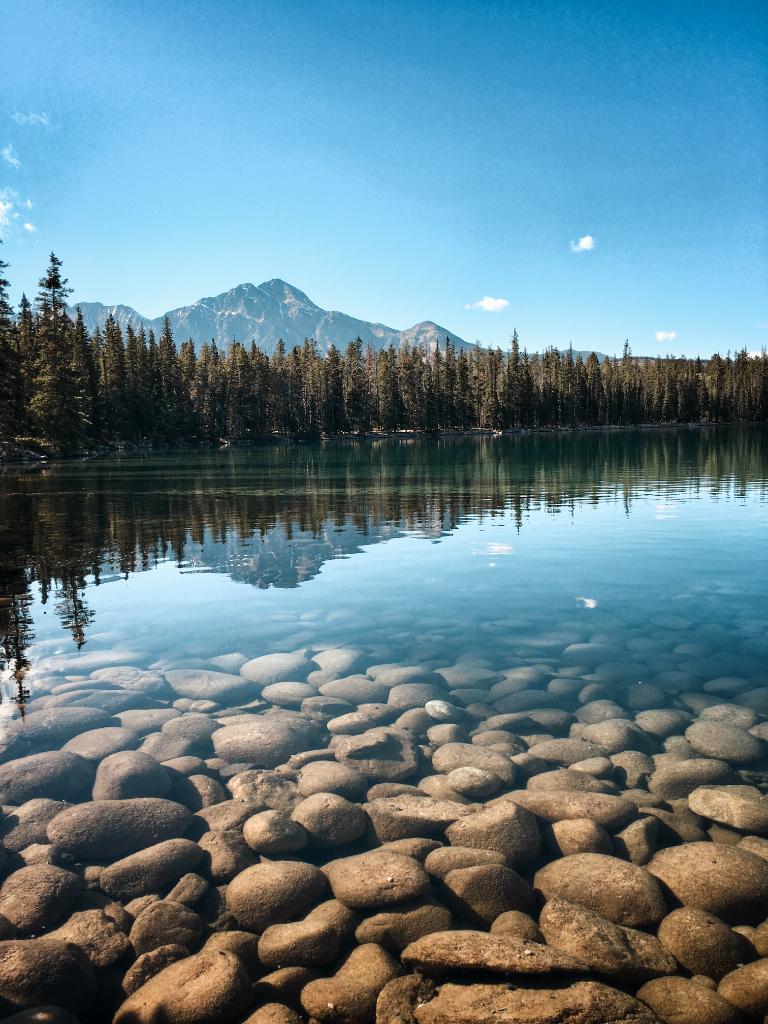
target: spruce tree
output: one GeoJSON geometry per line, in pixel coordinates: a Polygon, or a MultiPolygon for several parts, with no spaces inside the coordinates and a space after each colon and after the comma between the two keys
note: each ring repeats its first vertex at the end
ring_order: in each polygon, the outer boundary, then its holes
{"type": "Polygon", "coordinates": [[[8,296],[9,282],[5,276],[8,264],[0,259],[0,439],[10,440],[21,433],[21,423],[19,417],[19,407],[21,399],[21,372],[16,327],[13,317],[13,312],[8,296]]]}
{"type": "Polygon", "coordinates": [[[67,280],[61,276],[61,262],[52,252],[46,275],[40,279],[35,324],[35,340],[36,358],[30,402],[31,420],[37,435],[57,448],[67,451],[78,449],[85,440],[88,422],[87,398],[82,392],[74,358],[73,325],[66,312],[66,299],[72,290],[67,287],[67,280]]]}

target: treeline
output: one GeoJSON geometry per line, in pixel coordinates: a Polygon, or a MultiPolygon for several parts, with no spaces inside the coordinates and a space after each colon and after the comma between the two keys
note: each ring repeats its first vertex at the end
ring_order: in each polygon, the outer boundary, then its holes
{"type": "Polygon", "coordinates": [[[375,351],[356,339],[343,352],[332,344],[323,357],[311,339],[288,351],[280,342],[271,357],[255,346],[235,342],[223,353],[213,340],[196,350],[190,339],[177,346],[167,320],[159,337],[128,327],[124,333],[114,317],[90,335],[79,311],[74,321],[67,313],[68,288],[60,260],[52,254],[33,306],[24,296],[16,314],[9,303],[4,263],[0,262],[0,440],[43,442],[55,450],[67,451],[127,442],[231,439],[240,441],[277,435],[310,438],[347,433],[489,429],[575,428],[583,426],[768,420],[768,357],[750,357],[746,351],[707,359],[635,359],[626,345],[622,359],[604,361],[551,350],[540,356],[521,351],[516,332],[509,352],[493,349],[457,350],[449,340],[430,353],[417,346],[375,351]]]}

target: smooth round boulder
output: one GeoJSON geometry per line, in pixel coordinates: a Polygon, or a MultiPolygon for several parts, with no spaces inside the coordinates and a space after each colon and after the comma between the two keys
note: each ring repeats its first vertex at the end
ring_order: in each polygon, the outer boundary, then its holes
{"type": "Polygon", "coordinates": [[[154,798],[93,801],[68,808],[56,815],[48,824],[47,831],[49,842],[59,850],[78,857],[113,860],[126,856],[146,847],[168,839],[181,837],[192,822],[192,815],[188,809],[172,801],[154,798]]]}
{"type": "Polygon", "coordinates": [[[441,894],[455,916],[471,927],[488,928],[502,914],[509,911],[520,911],[527,914],[533,913],[535,905],[534,895],[529,885],[514,871],[506,866],[495,864],[488,864],[456,869],[449,872],[443,879],[441,894]]]}
{"type": "Polygon", "coordinates": [[[300,862],[274,861],[255,865],[242,872],[231,881],[227,889],[226,900],[227,907],[242,928],[259,933],[269,925],[287,921],[297,916],[326,895],[328,887],[326,877],[313,865],[300,862]]]}
{"type": "Polygon", "coordinates": [[[238,874],[254,864],[256,857],[247,844],[240,829],[209,830],[200,837],[198,845],[202,851],[201,872],[216,885],[224,884],[230,881],[238,874]]]}
{"type": "Polygon", "coordinates": [[[383,797],[370,800],[364,807],[378,839],[382,842],[396,841],[401,839],[429,837],[441,834],[447,827],[460,818],[473,812],[473,808],[452,800],[441,800],[422,795],[418,796],[409,793],[399,796],[383,797]]]}
{"type": "Polygon", "coordinates": [[[668,910],[658,881],[646,869],[611,856],[592,853],[585,853],[568,856],[554,861],[540,869],[535,875],[533,886],[547,900],[557,898],[582,906],[619,925],[636,928],[654,925],[661,921],[668,910]]]}
{"type": "Polygon", "coordinates": [[[650,792],[666,800],[683,799],[696,789],[703,786],[716,786],[740,784],[742,780],[736,771],[722,760],[703,758],[686,758],[665,764],[654,771],[649,780],[649,788],[650,792]]]}
{"type": "Polygon", "coordinates": [[[693,791],[687,799],[690,809],[701,816],[723,825],[749,833],[768,836],[768,799],[754,786],[701,787],[693,791]]]}
{"type": "Polygon", "coordinates": [[[540,834],[536,819],[530,812],[515,802],[493,804],[476,813],[461,817],[446,829],[445,834],[451,845],[495,851],[502,854],[510,866],[517,867],[533,862],[540,852],[540,834]]]}
{"type": "Polygon", "coordinates": [[[165,677],[176,694],[194,701],[201,700],[210,700],[226,705],[257,696],[257,691],[248,679],[241,676],[205,669],[174,669],[165,671],[165,677]]]}
{"type": "Polygon", "coordinates": [[[180,903],[168,900],[158,900],[148,904],[136,917],[129,933],[130,942],[137,956],[144,954],[165,945],[179,945],[191,950],[198,943],[203,931],[203,923],[198,915],[180,903]]]}
{"type": "Polygon", "coordinates": [[[69,913],[81,892],[82,884],[77,875],[60,867],[49,864],[40,864],[21,868],[8,876],[0,889],[0,915],[7,920],[23,935],[38,934],[51,928],[69,913]]]}
{"type": "Polygon", "coordinates": [[[292,709],[297,709],[301,707],[303,701],[310,697],[317,696],[318,692],[316,688],[305,683],[293,682],[282,682],[269,685],[262,690],[261,698],[274,706],[292,709]]]}
{"type": "Polygon", "coordinates": [[[383,850],[377,850],[332,861],[322,868],[335,897],[347,906],[354,909],[373,908],[401,902],[423,896],[430,888],[429,877],[421,865],[409,857],[383,850]]]}
{"type": "Polygon", "coordinates": [[[662,945],[684,969],[693,975],[703,975],[718,981],[726,974],[754,958],[754,953],[745,937],[729,928],[720,918],[703,910],[685,907],[672,911],[660,924],[657,935],[662,945]]]}
{"type": "Polygon", "coordinates": [[[501,781],[498,775],[477,767],[465,766],[454,769],[446,775],[446,779],[453,790],[470,800],[482,800],[494,794],[500,787],[501,781]]]}
{"type": "Polygon", "coordinates": [[[291,815],[292,820],[305,830],[310,845],[317,847],[332,847],[346,844],[360,838],[366,830],[369,820],[368,816],[360,806],[336,794],[328,793],[317,793],[301,801],[294,809],[291,815]]]}
{"type": "Polygon", "coordinates": [[[442,880],[449,872],[463,868],[487,864],[507,865],[507,857],[498,851],[456,846],[438,847],[429,853],[424,862],[425,869],[432,877],[442,880]]]}
{"type": "Polygon", "coordinates": [[[445,906],[432,898],[427,897],[392,906],[364,919],[356,929],[355,938],[359,944],[375,943],[391,951],[398,953],[416,939],[432,932],[445,930],[451,927],[451,913],[445,906]]]}
{"type": "Polygon", "coordinates": [[[340,763],[356,769],[369,780],[385,782],[402,782],[415,774],[419,765],[419,753],[407,732],[393,727],[379,726],[355,735],[343,736],[336,740],[333,748],[336,758],[340,763]]]}
{"type": "Polygon", "coordinates": [[[587,818],[556,821],[543,830],[544,845],[561,857],[581,853],[594,853],[611,854],[613,849],[610,835],[596,822],[587,818]]]}
{"type": "Polygon", "coordinates": [[[762,959],[740,967],[723,977],[718,987],[718,994],[743,1013],[750,1020],[764,1018],[768,1013],[768,959],[762,959]]]}
{"type": "Polygon", "coordinates": [[[650,1008],[660,1021],[677,1024],[742,1024],[742,1017],[736,1008],[719,994],[689,979],[680,977],[665,977],[649,981],[638,990],[637,998],[650,1008]]]}
{"type": "Polygon", "coordinates": [[[186,1024],[227,1024],[242,1017],[252,1003],[251,981],[237,956],[222,950],[203,951],[180,960],[162,970],[130,995],[119,1008],[113,1020],[113,1024],[186,1024]]]}
{"type": "Polygon", "coordinates": [[[255,852],[269,856],[297,852],[307,845],[308,837],[304,829],[282,810],[266,810],[248,818],[243,825],[243,837],[248,846],[255,852]]]}
{"type": "Polygon", "coordinates": [[[560,821],[576,819],[590,819],[611,833],[626,826],[637,814],[636,804],[625,798],[604,793],[582,792],[567,790],[535,790],[515,791],[499,799],[499,802],[513,801],[525,808],[534,815],[551,824],[560,821]]]}
{"type": "Polygon", "coordinates": [[[312,660],[308,659],[303,651],[267,654],[250,660],[240,667],[240,675],[251,682],[265,687],[271,684],[294,681],[305,682],[309,673],[319,669],[318,664],[312,660]]]}
{"type": "Polygon", "coordinates": [[[176,882],[185,874],[194,870],[203,858],[203,851],[197,844],[185,838],[167,840],[137,852],[115,862],[102,870],[99,882],[99,889],[116,899],[127,901],[142,895],[163,892],[176,882]]]}
{"type": "Polygon", "coordinates": [[[139,956],[128,969],[123,977],[122,988],[125,995],[129,996],[144,985],[171,964],[190,956],[190,950],[180,945],[169,944],[152,950],[139,956]]]}
{"type": "Polygon", "coordinates": [[[377,998],[387,983],[400,976],[403,972],[398,963],[380,946],[371,943],[358,946],[351,952],[334,976],[311,981],[301,990],[301,1004],[307,1016],[323,1024],[369,1024],[374,1018],[377,998]]]}
{"type": "Polygon", "coordinates": [[[0,841],[6,851],[20,852],[31,846],[48,843],[47,830],[48,823],[61,811],[67,808],[67,802],[40,798],[35,798],[16,808],[6,807],[0,823],[0,841]]]}
{"type": "Polygon", "coordinates": [[[516,776],[516,767],[506,755],[494,749],[471,743],[447,743],[438,748],[432,756],[432,766],[434,770],[447,775],[457,768],[468,767],[478,768],[497,777],[504,785],[512,785],[516,776]]]}
{"type": "Polygon", "coordinates": [[[85,953],[96,968],[106,967],[118,961],[131,949],[130,942],[125,930],[127,923],[124,919],[127,915],[122,909],[105,901],[104,905],[76,911],[59,927],[48,933],[46,937],[78,946],[85,953]]]}
{"type": "Polygon", "coordinates": [[[729,924],[752,924],[764,920],[768,914],[768,861],[740,847],[716,843],[692,842],[659,851],[647,865],[647,871],[660,881],[673,900],[686,907],[708,911],[729,924]]]}
{"type": "Polygon", "coordinates": [[[116,800],[143,797],[166,797],[171,787],[171,781],[167,772],[155,758],[141,751],[125,750],[111,755],[102,760],[97,769],[93,790],[93,800],[116,800]]]}
{"type": "Polygon", "coordinates": [[[63,746],[62,751],[76,754],[98,764],[102,759],[120,751],[131,749],[139,745],[139,734],[132,730],[121,726],[108,726],[100,729],[90,730],[72,738],[63,746]]]}
{"type": "Polygon", "coordinates": [[[6,1010],[53,1005],[77,1013],[86,1009],[94,1000],[97,989],[97,981],[93,966],[84,952],[75,945],[47,938],[0,941],[0,1003],[6,1010]]]}
{"type": "Polygon", "coordinates": [[[335,793],[349,800],[359,800],[363,798],[368,787],[367,779],[357,770],[334,761],[316,761],[306,765],[300,770],[297,781],[299,794],[303,797],[308,797],[318,793],[335,793]]]}
{"type": "Polygon", "coordinates": [[[29,755],[8,762],[0,766],[0,804],[19,805],[33,799],[43,798],[55,800],[75,801],[87,796],[93,783],[94,767],[90,761],[73,752],[61,750],[29,755]]]}
{"type": "Polygon", "coordinates": [[[275,714],[268,716],[246,715],[238,718],[235,724],[225,725],[212,734],[212,740],[217,756],[231,764],[242,763],[264,768],[274,768],[286,762],[291,755],[313,746],[317,736],[316,725],[307,720],[275,714]]]}
{"type": "Polygon", "coordinates": [[[258,945],[259,960],[264,966],[280,968],[285,965],[312,967],[324,966],[336,960],[340,951],[352,938],[358,919],[355,913],[336,900],[329,900],[314,908],[303,920],[287,923],[269,925],[260,937],[258,945]]]}
{"type": "Polygon", "coordinates": [[[723,722],[700,719],[686,729],[685,737],[694,750],[706,757],[719,759],[733,765],[748,765],[757,761],[764,757],[766,749],[764,742],[744,729],[723,722]]]}

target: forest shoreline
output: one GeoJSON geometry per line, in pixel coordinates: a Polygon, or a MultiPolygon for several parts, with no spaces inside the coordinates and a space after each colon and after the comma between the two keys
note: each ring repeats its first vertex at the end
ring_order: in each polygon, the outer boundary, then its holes
{"type": "Polygon", "coordinates": [[[111,445],[60,452],[45,451],[43,442],[29,440],[19,444],[0,440],[0,467],[5,468],[37,466],[70,461],[96,459],[120,455],[140,454],[151,455],[179,451],[242,449],[281,445],[337,443],[358,443],[388,440],[405,440],[429,438],[505,437],[550,434],[574,434],[615,432],[637,430],[694,429],[717,428],[727,426],[752,426],[765,429],[765,423],[751,420],[728,420],[717,422],[601,424],[573,426],[550,426],[500,429],[486,428],[472,428],[465,430],[417,430],[375,431],[359,434],[345,433],[322,435],[317,437],[267,436],[244,439],[222,439],[218,442],[194,439],[182,439],[172,442],[122,442],[111,445]]]}

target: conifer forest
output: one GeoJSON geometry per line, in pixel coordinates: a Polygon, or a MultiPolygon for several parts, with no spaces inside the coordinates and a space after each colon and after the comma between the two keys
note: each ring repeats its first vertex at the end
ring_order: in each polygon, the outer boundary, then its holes
{"type": "Polygon", "coordinates": [[[704,358],[635,358],[626,344],[622,358],[601,360],[552,349],[542,354],[526,353],[515,332],[508,352],[497,348],[456,349],[450,341],[428,352],[419,347],[371,349],[358,340],[320,354],[312,338],[289,350],[280,342],[271,355],[244,340],[221,350],[214,339],[196,349],[192,341],[174,338],[167,320],[160,336],[122,327],[110,316],[102,331],[87,332],[81,313],[71,317],[67,303],[70,291],[59,259],[53,254],[32,303],[24,295],[16,312],[9,301],[7,264],[0,261],[0,441],[38,446],[49,453],[69,453],[97,448],[150,443],[246,441],[275,437],[315,439],[325,436],[369,434],[373,432],[566,429],[615,425],[768,421],[768,356],[742,351],[704,358]]]}

